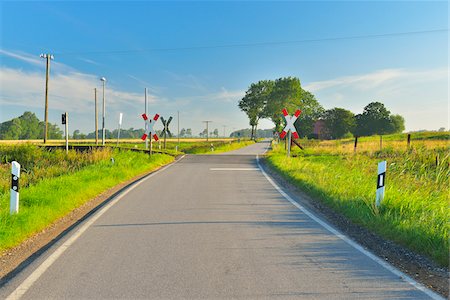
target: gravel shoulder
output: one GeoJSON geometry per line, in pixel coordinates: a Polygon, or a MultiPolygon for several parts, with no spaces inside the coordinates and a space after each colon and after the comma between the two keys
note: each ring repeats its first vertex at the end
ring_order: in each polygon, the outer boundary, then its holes
{"type": "Polygon", "coordinates": [[[291,194],[295,196],[295,199],[300,199],[301,204],[333,225],[343,233],[379,257],[384,259],[401,271],[430,289],[449,299],[449,272],[448,268],[441,268],[429,259],[381,237],[358,225],[351,222],[341,214],[333,210],[319,201],[313,199],[277,172],[267,164],[264,157],[260,157],[260,162],[267,173],[282,187],[291,194]]]}

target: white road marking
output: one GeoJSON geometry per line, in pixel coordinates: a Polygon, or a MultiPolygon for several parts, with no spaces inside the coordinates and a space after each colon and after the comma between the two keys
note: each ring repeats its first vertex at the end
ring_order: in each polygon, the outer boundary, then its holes
{"type": "Polygon", "coordinates": [[[383,267],[391,272],[395,275],[401,278],[416,288],[420,290],[433,299],[438,300],[444,300],[444,298],[436,293],[432,291],[416,281],[393,266],[378,257],[355,242],[321,219],[316,216],[304,207],[294,200],[276,184],[273,180],[264,170],[260,164],[258,154],[256,157],[257,163],[262,173],[271,184],[283,197],[313,220],[348,244],[368,257],[379,264],[383,267]]]}
{"type": "Polygon", "coordinates": [[[261,170],[258,168],[211,168],[208,170],[213,171],[248,171],[261,170]]]}
{"type": "Polygon", "coordinates": [[[81,235],[97,220],[122,198],[139,185],[155,175],[167,169],[184,158],[184,154],[181,158],[173,163],[166,166],[153,173],[141,180],[135,183],[111,201],[91,217],[88,220],[84,225],[80,228],[65,242],[60,246],[29,276],[5,299],[8,300],[16,300],[21,298],[30,288],[47,270],[81,235]]]}

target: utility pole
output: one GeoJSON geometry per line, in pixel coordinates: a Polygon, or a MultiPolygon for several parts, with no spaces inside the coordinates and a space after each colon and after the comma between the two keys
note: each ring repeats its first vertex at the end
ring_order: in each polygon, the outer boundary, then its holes
{"type": "Polygon", "coordinates": [[[106,79],[105,77],[101,77],[100,79],[103,83],[103,103],[102,120],[102,144],[104,147],[105,143],[105,108],[105,87],[106,79]]]}
{"type": "Polygon", "coordinates": [[[206,123],[206,128],[207,132],[206,137],[206,141],[208,141],[209,133],[209,126],[208,126],[210,122],[213,122],[211,121],[203,121],[201,122],[206,123]]]}
{"type": "MultiPolygon", "coordinates": [[[[147,116],[147,88],[145,88],[145,106],[144,111],[147,116]]],[[[145,142],[145,148],[147,151],[148,147],[148,139],[146,139],[145,142]]],[[[145,132],[147,132],[147,122],[145,122],[145,132]]],[[[150,139],[151,141],[151,137],[150,135],[150,139]]]]}
{"type": "Polygon", "coordinates": [[[178,146],[180,143],[180,131],[179,127],[180,123],[179,111],[177,111],[177,128],[178,134],[177,132],[178,142],[178,146]]]}
{"type": "Polygon", "coordinates": [[[44,136],[44,145],[47,141],[48,123],[48,86],[49,78],[50,64],[50,60],[54,60],[54,56],[51,54],[40,54],[40,57],[46,59],[46,80],[45,99],[45,107],[44,136]]]}
{"type": "Polygon", "coordinates": [[[94,88],[95,107],[95,142],[97,146],[98,144],[98,117],[97,100],[97,88],[94,88]]]}

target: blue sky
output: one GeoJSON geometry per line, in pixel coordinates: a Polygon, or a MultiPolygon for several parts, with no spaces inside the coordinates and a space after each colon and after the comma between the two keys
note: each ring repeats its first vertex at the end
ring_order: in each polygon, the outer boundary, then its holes
{"type": "MultiPolygon", "coordinates": [[[[449,126],[448,85],[448,20],[449,8],[447,2],[339,2],[234,2],[121,2],[117,1],[39,2],[1,1],[0,78],[0,122],[8,120],[30,109],[42,120],[44,113],[45,61],[39,58],[39,53],[53,53],[56,59],[52,61],[49,95],[49,121],[59,125],[61,112],[69,111],[70,132],[76,129],[86,132],[94,132],[94,87],[101,88],[100,76],[107,77],[106,98],[106,127],[111,130],[117,127],[119,111],[124,113],[123,127],[144,127],[140,118],[144,105],[144,87],[149,89],[149,112],[175,116],[180,110],[180,127],[192,128],[195,135],[203,129],[202,120],[213,120],[211,127],[223,132],[223,125],[227,126],[226,131],[248,127],[247,116],[236,107],[251,82],[288,76],[299,77],[304,88],[311,91],[325,108],[342,107],[359,114],[367,104],[373,101],[383,102],[391,112],[405,116],[407,130],[432,129],[449,126]]],[[[262,120],[260,128],[272,128],[271,122],[262,120]]]]}

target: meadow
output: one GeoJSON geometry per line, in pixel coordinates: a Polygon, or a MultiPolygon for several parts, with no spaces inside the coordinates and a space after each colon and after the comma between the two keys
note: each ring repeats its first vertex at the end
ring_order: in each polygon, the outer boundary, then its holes
{"type": "Polygon", "coordinates": [[[293,146],[291,158],[287,157],[284,143],[276,144],[267,159],[268,163],[286,178],[310,195],[341,213],[355,223],[361,225],[382,236],[430,258],[442,266],[449,266],[449,223],[450,215],[448,198],[450,169],[449,133],[424,133],[412,135],[409,148],[406,135],[383,136],[381,148],[379,136],[360,138],[355,152],[353,139],[329,141],[299,140],[305,151],[293,146]],[[375,197],[377,174],[377,163],[383,160],[387,160],[386,195],[380,208],[375,207],[375,197]]]}

